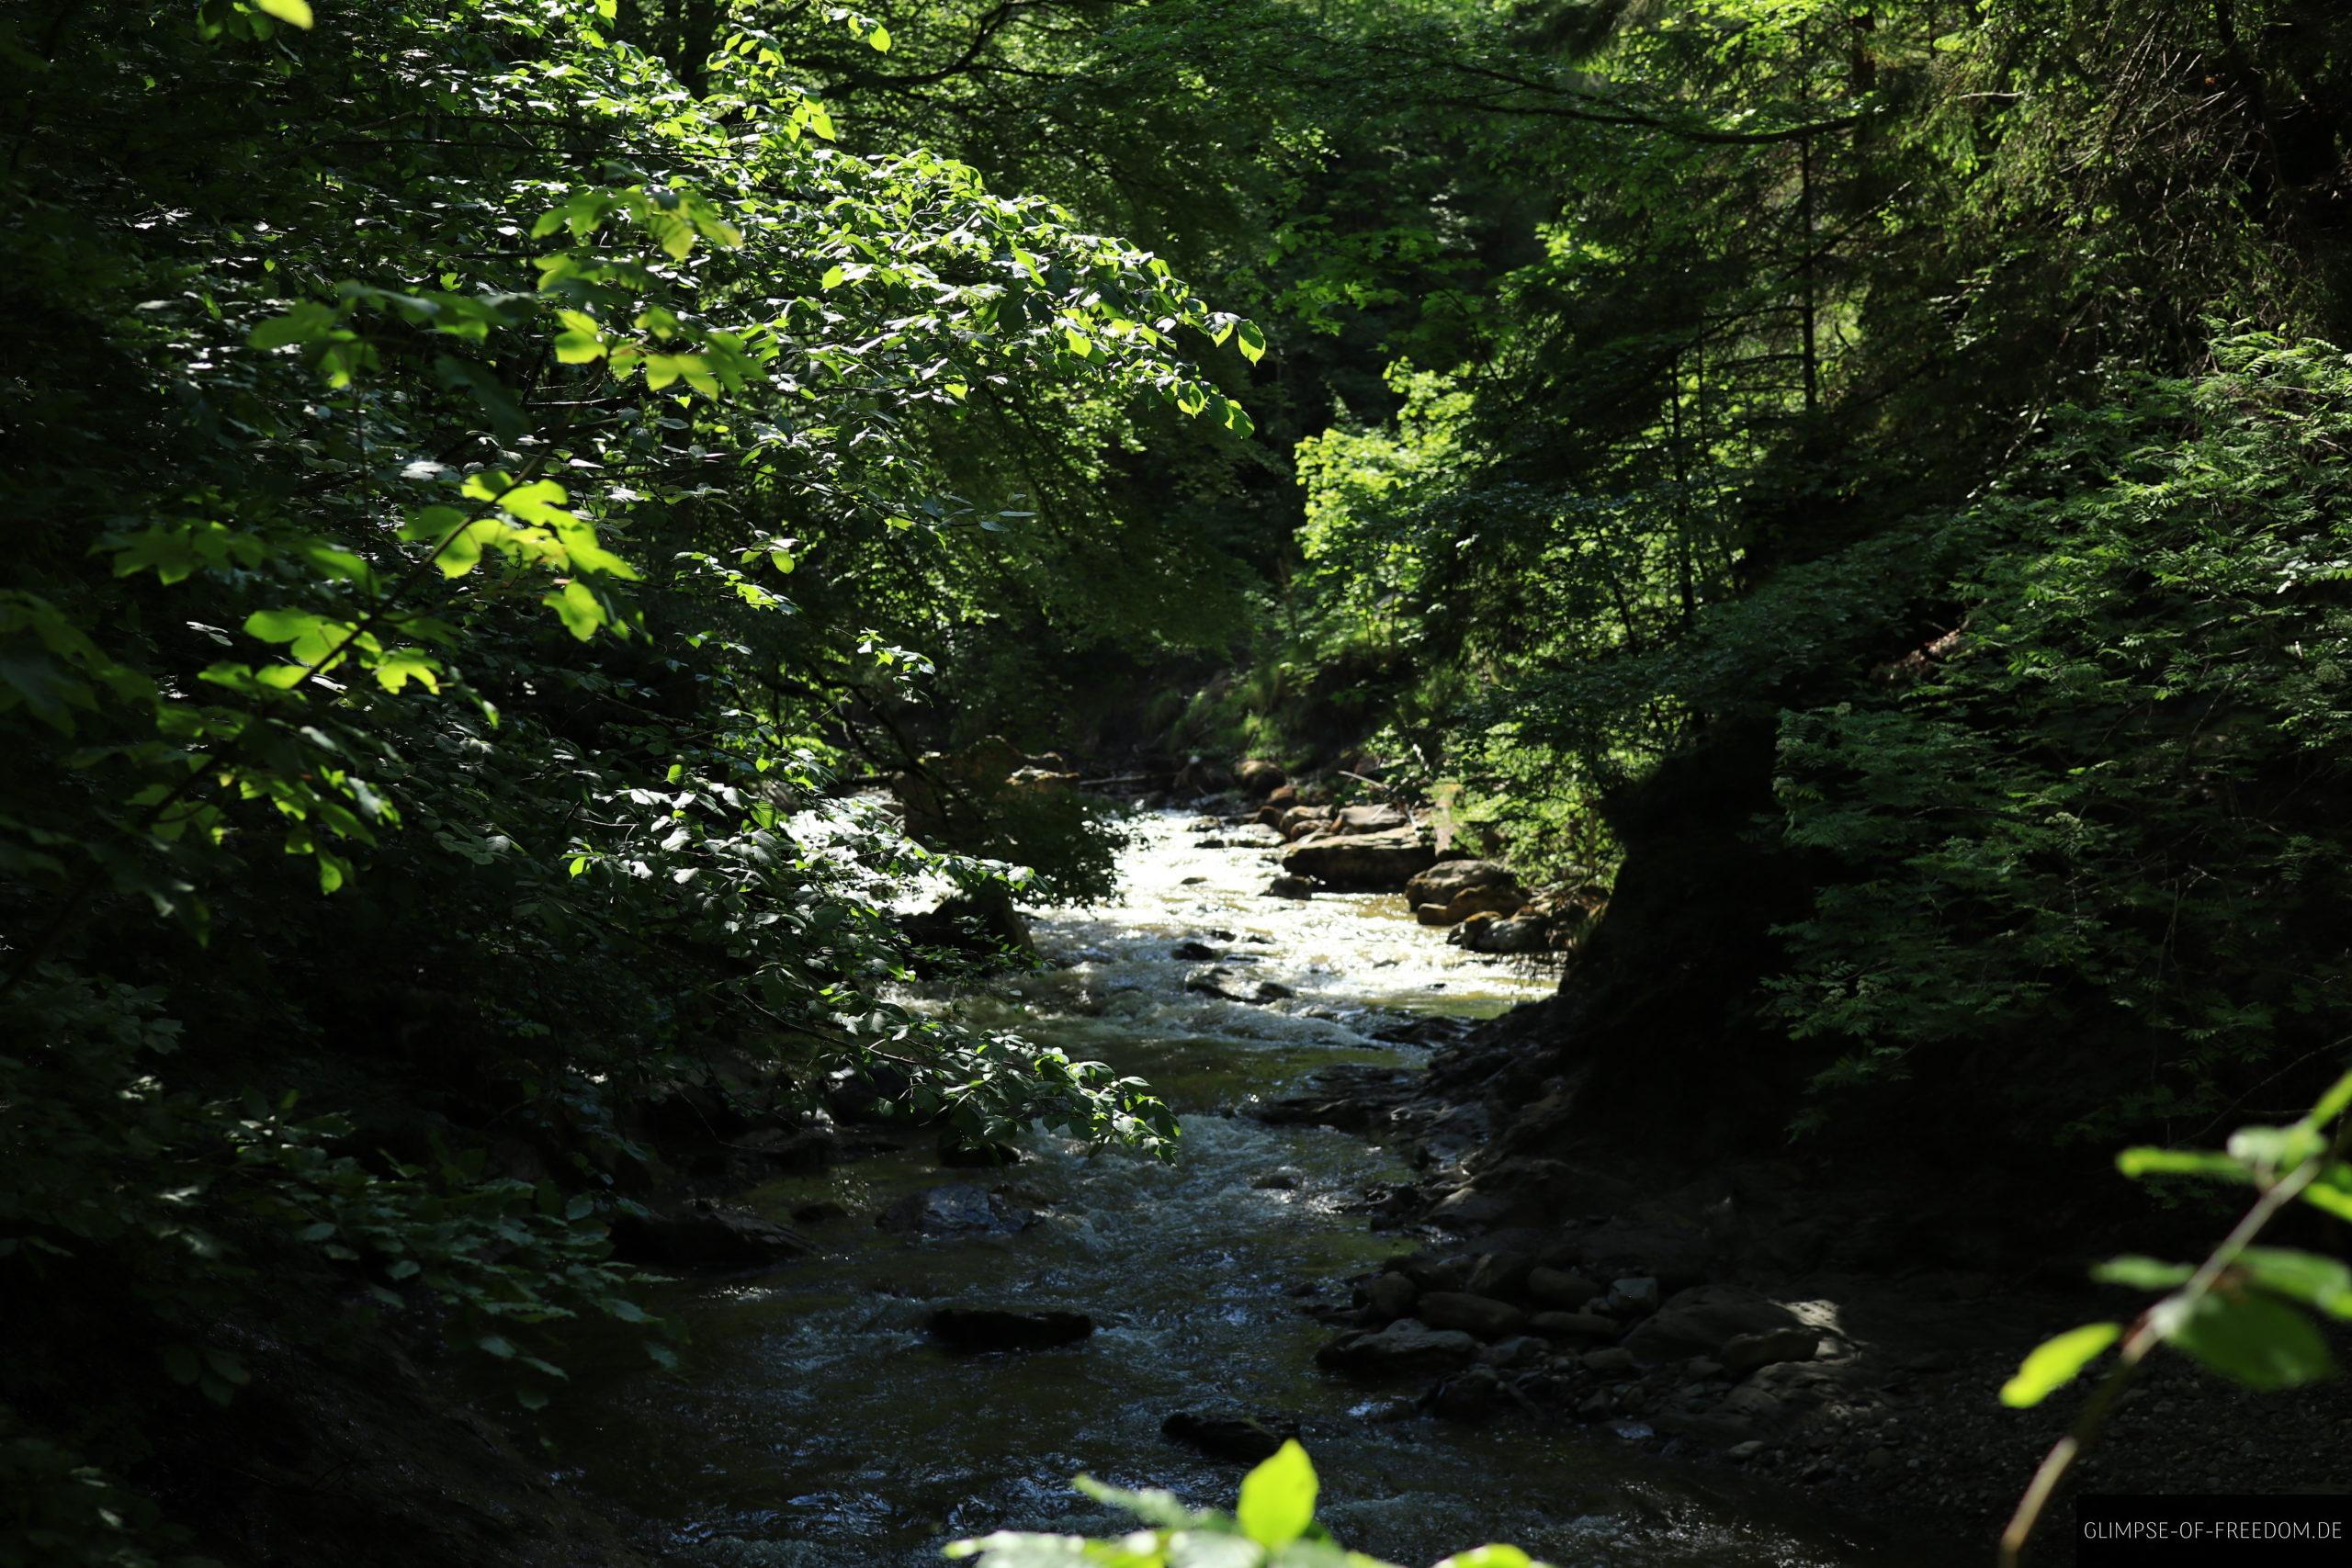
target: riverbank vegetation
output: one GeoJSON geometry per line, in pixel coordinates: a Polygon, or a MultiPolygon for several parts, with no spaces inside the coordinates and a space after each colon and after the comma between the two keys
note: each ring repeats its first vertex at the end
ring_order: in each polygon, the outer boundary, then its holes
{"type": "Polygon", "coordinates": [[[2126,1141],[2169,1146],[2308,1105],[2342,1066],[2347,741],[2346,450],[2352,442],[2352,35],[2324,0],[1900,1],[1014,0],[858,9],[737,0],[200,0],[147,8],[32,0],[0,20],[7,231],[0,444],[18,514],[0,589],[0,1556],[124,1564],[255,1548],[187,1452],[252,1383],[258,1345],[389,1343],[493,1365],[509,1415],[560,1390],[567,1325],[647,1317],[610,1238],[666,1192],[665,1117],[784,1129],[831,1096],[888,1103],[982,1152],[1039,1119],[1108,1145],[1164,1147],[1176,1129],[1147,1085],[903,1005],[898,981],[1001,958],[1012,906],[1101,897],[1118,826],[1076,775],[1133,773],[1197,792],[1245,757],[1441,807],[1447,832],[1605,914],[1508,1071],[1532,1143],[1620,1133],[2070,1181],[2126,1141]]]}

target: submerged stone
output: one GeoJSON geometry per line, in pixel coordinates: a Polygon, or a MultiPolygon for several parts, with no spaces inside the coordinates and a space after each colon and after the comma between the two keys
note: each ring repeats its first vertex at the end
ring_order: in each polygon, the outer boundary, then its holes
{"type": "Polygon", "coordinates": [[[1079,1342],[1091,1336],[1094,1321],[1087,1314],[1067,1311],[1023,1311],[986,1308],[946,1307],[934,1312],[927,1325],[929,1333],[954,1350],[978,1352],[1041,1348],[1079,1342]]]}

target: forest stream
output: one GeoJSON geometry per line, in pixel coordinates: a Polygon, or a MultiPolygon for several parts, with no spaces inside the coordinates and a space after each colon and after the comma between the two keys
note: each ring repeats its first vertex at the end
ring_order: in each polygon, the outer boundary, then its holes
{"type": "Polygon", "coordinates": [[[1349,1546],[1404,1561],[1429,1561],[1471,1540],[1511,1540],[1565,1568],[1603,1564],[1849,1565],[1920,1559],[1882,1554],[1729,1472],[1690,1470],[1643,1451],[1641,1427],[1612,1437],[1544,1427],[1514,1413],[1473,1427],[1412,1415],[1387,1391],[1317,1371],[1312,1352],[1333,1330],[1301,1310],[1416,1239],[1367,1227],[1363,1190],[1408,1174],[1393,1155],[1330,1128],[1268,1124],[1234,1111],[1335,1064],[1417,1065],[1427,1053],[1372,1038],[1411,1016],[1486,1017],[1548,990],[1551,980],[1447,945],[1389,894],[1269,897],[1270,855],[1211,841],[1188,813],[1140,817],[1116,904],[1035,919],[1045,969],[953,1006],[1149,1079],[1182,1115],[1183,1141],[1172,1164],[1039,1137],[1010,1171],[944,1171],[922,1145],[763,1187],[751,1201],[780,1219],[830,1198],[848,1213],[813,1229],[820,1255],[769,1273],[673,1287],[693,1338],[676,1371],[608,1370],[560,1450],[572,1478],[642,1514],[680,1560],[713,1564],[930,1563],[945,1540],[1006,1528],[1098,1530],[1116,1523],[1069,1488],[1080,1471],[1123,1485],[1168,1485],[1194,1504],[1228,1506],[1239,1472],[1163,1438],[1160,1422],[1175,1410],[1245,1410],[1295,1419],[1326,1482],[1325,1521],[1349,1546]],[[954,1355],[925,1335],[928,1314],[948,1303],[1088,1312],[1098,1330],[1083,1344],[1027,1352],[954,1355]],[[876,1226],[875,1215],[916,1192],[977,1180],[1037,1220],[1021,1232],[910,1236],[876,1226]],[[1267,1005],[1230,1000],[1185,988],[1203,965],[1170,956],[1188,939],[1216,946],[1235,971],[1295,993],[1267,1005]]]}

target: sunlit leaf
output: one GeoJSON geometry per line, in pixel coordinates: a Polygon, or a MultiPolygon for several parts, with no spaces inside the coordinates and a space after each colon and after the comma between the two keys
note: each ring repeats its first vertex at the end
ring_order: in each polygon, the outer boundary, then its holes
{"type": "Polygon", "coordinates": [[[1312,1523],[1318,1489],[1317,1476],[1304,1449],[1294,1438],[1247,1474],[1241,1484],[1235,1517],[1245,1533],[1252,1540],[1270,1549],[1279,1549],[1302,1537],[1312,1523]]]}
{"type": "Polygon", "coordinates": [[[2031,1351],[1999,1392],[2003,1403],[2013,1407],[2028,1407],[2038,1404],[2074,1378],[2121,1337],[2122,1325],[2109,1321],[2084,1325],[2051,1338],[2031,1351]]]}

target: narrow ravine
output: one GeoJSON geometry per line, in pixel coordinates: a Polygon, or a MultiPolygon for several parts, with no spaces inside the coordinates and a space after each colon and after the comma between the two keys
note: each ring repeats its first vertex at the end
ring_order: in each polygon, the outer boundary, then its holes
{"type": "Polygon", "coordinates": [[[1415,1066],[1426,1053],[1374,1038],[1420,1014],[1483,1018],[1548,989],[1548,979],[1447,946],[1385,895],[1268,897],[1269,859],[1252,835],[1166,811],[1140,818],[1117,905],[1037,918],[1035,934],[1051,968],[954,1006],[1151,1079],[1183,1116],[1183,1147],[1170,1165],[1042,1139],[1009,1171],[943,1170],[927,1145],[885,1149],[750,1195],[768,1213],[803,1216],[822,1254],[771,1273],[673,1288],[695,1338],[675,1372],[605,1371],[559,1449],[569,1477],[627,1506],[680,1561],[717,1564],[932,1563],[944,1540],[1005,1527],[1088,1529],[1111,1522],[1068,1489],[1077,1472],[1225,1504],[1240,1471],[1163,1437],[1160,1424],[1176,1410],[1242,1411],[1295,1420],[1326,1480],[1326,1521],[1352,1546],[1412,1563],[1485,1540],[1513,1540],[1560,1564],[1859,1564],[1890,1560],[1783,1507],[1763,1485],[1719,1472],[1678,1470],[1606,1436],[1547,1427],[1514,1411],[1477,1427],[1433,1421],[1388,1392],[1317,1371],[1312,1352],[1333,1330],[1306,1309],[1343,1303],[1341,1280],[1416,1241],[1369,1227],[1364,1193],[1408,1174],[1395,1155],[1326,1127],[1269,1125],[1240,1112],[1334,1064],[1415,1066]],[[951,1355],[923,1332],[930,1313],[952,1304],[1083,1310],[1100,1325],[1084,1344],[1023,1353],[951,1355]],[[1186,942],[1213,948],[1247,993],[1264,981],[1293,994],[1261,1005],[1202,993],[1205,959],[1173,956],[1186,942]],[[876,1223],[892,1205],[941,1188],[947,1234],[918,1234],[876,1223]]]}

